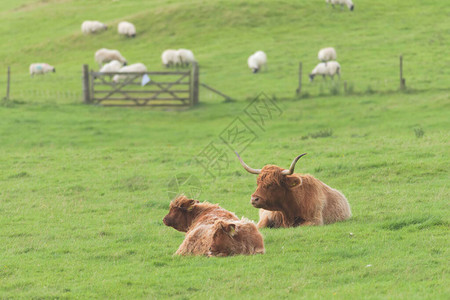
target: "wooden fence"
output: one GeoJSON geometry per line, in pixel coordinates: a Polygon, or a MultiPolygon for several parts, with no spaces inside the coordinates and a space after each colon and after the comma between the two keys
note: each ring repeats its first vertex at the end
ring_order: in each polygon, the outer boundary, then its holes
{"type": "Polygon", "coordinates": [[[83,65],[83,88],[84,102],[90,104],[95,104],[109,106],[176,106],[183,107],[197,105],[199,96],[199,74],[198,65],[194,64],[190,70],[159,72],[133,73],[104,73],[89,71],[88,65],[83,65]],[[122,76],[121,80],[112,80],[117,74],[122,76]]]}

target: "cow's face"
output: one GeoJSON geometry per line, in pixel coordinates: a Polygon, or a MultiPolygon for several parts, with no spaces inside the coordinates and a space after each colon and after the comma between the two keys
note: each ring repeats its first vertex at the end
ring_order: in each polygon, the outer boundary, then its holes
{"type": "Polygon", "coordinates": [[[182,196],[177,198],[171,202],[169,212],[163,219],[164,224],[173,228],[179,231],[186,232],[191,224],[192,222],[194,205],[199,202],[182,196]]]}
{"type": "Polygon", "coordinates": [[[274,165],[267,165],[261,169],[250,168],[241,158],[237,152],[235,152],[242,166],[250,173],[259,175],[257,179],[257,188],[251,197],[251,203],[254,207],[274,211],[280,211],[286,209],[288,205],[287,200],[294,189],[295,189],[302,183],[300,177],[294,174],[294,169],[298,160],[306,154],[306,153],[296,156],[288,170],[286,170],[274,165]]]}
{"type": "Polygon", "coordinates": [[[273,211],[278,211],[283,209],[286,204],[285,200],[295,187],[296,188],[302,183],[299,177],[295,175],[282,175],[283,169],[277,166],[271,165],[267,165],[262,169],[260,174],[257,179],[257,187],[255,191],[251,196],[251,204],[256,208],[260,208],[273,211]]]}
{"type": "Polygon", "coordinates": [[[233,240],[236,235],[235,224],[223,221],[218,221],[214,224],[213,231],[214,231],[211,244],[208,255],[211,256],[228,256],[234,254],[234,250],[233,245],[235,244],[233,240]]]}

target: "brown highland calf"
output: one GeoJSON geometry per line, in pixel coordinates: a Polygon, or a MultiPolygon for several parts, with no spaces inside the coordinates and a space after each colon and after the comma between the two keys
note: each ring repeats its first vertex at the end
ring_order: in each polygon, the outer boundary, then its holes
{"type": "Polygon", "coordinates": [[[256,191],[251,195],[251,204],[256,208],[260,208],[260,220],[257,224],[258,228],[269,227],[285,227],[328,224],[347,219],[351,217],[351,211],[348,201],[342,193],[308,174],[294,174],[295,163],[306,153],[296,157],[288,170],[286,170],[274,165],[267,165],[260,169],[254,169],[248,166],[240,157],[236,151],[236,153],[242,165],[249,173],[258,174],[256,191]]]}
{"type": "Polygon", "coordinates": [[[199,203],[199,201],[190,199],[184,196],[179,196],[172,201],[170,205],[170,210],[163,220],[164,224],[186,233],[185,239],[175,254],[182,255],[195,255],[224,256],[240,254],[253,254],[264,253],[264,249],[263,240],[261,235],[254,224],[246,219],[239,220],[236,215],[216,205],[211,204],[207,202],[199,203]]]}
{"type": "Polygon", "coordinates": [[[239,221],[232,221],[234,222],[218,220],[214,225],[211,247],[210,246],[208,255],[212,256],[226,256],[238,254],[244,254],[248,255],[255,254],[264,254],[265,252],[263,238],[256,226],[253,222],[244,218],[239,221]]]}

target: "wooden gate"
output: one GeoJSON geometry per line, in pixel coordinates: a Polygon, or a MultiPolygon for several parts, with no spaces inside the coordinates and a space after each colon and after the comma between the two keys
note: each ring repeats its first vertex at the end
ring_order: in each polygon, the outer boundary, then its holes
{"type": "Polygon", "coordinates": [[[104,73],[89,71],[87,65],[83,65],[83,91],[85,104],[86,103],[110,106],[192,106],[198,103],[198,90],[199,86],[198,75],[198,65],[194,64],[190,70],[162,72],[130,73],[104,73]],[[113,81],[115,75],[121,75],[120,80],[113,81]]]}

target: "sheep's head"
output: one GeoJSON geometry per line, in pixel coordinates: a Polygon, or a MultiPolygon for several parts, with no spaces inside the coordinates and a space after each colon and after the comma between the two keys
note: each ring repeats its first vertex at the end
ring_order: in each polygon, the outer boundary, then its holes
{"type": "Polygon", "coordinates": [[[53,68],[52,72],[54,72],[55,74],[56,70],[53,66],[53,68]]]}
{"type": "Polygon", "coordinates": [[[310,82],[313,82],[315,75],[316,74],[309,74],[309,78],[310,82]]]}

